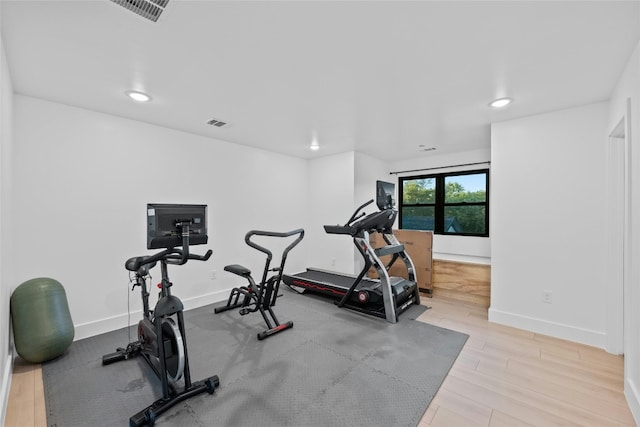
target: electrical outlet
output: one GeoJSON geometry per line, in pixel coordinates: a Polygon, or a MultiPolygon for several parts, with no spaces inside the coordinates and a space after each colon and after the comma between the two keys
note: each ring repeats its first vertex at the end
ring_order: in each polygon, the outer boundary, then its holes
{"type": "Polygon", "coordinates": [[[217,272],[216,270],[212,270],[210,276],[211,280],[216,280],[217,278],[217,272]]]}
{"type": "Polygon", "coordinates": [[[545,290],[544,292],[543,290],[542,301],[544,303],[551,304],[552,302],[552,291],[545,290]]]}

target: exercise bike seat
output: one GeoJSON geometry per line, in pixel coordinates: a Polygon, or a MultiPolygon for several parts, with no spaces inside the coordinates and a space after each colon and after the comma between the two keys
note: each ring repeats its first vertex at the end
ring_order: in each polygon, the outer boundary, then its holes
{"type": "Polygon", "coordinates": [[[149,256],[140,256],[138,257],[133,257],[129,259],[125,262],[125,268],[130,271],[137,272],[142,276],[146,276],[149,272],[149,270],[153,268],[156,264],[156,262],[154,262],[140,266],[145,260],[149,258],[149,256]]]}
{"type": "Polygon", "coordinates": [[[251,275],[251,271],[247,268],[241,265],[235,264],[231,265],[224,266],[224,270],[240,276],[245,278],[250,276],[251,275]]]}

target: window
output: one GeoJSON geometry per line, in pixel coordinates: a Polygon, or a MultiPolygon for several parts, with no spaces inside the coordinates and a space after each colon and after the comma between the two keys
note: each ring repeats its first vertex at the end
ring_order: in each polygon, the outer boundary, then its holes
{"type": "Polygon", "coordinates": [[[437,234],[479,236],[489,237],[489,201],[488,197],[489,183],[489,173],[488,169],[479,170],[408,177],[399,178],[400,199],[399,208],[399,227],[405,229],[430,230],[437,234]]]}

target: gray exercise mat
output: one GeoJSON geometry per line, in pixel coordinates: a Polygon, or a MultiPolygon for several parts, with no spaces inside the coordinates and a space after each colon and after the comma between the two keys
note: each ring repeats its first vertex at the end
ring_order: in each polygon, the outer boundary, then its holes
{"type": "MultiPolygon", "coordinates": [[[[413,307],[403,314],[397,324],[337,307],[329,300],[294,293],[285,288],[274,309],[281,323],[292,319],[295,327],[259,342],[255,335],[266,327],[259,312],[240,317],[237,309],[214,315],[212,305],[184,312],[192,382],[218,374],[221,385],[213,395],[201,394],[176,405],[156,420],[157,426],[341,426],[416,426],[448,372],[467,339],[467,335],[413,320],[425,310],[424,306],[413,307]]],[[[42,365],[48,426],[127,426],[130,417],[161,397],[160,382],[141,357],[102,366],[102,356],[128,344],[129,330],[124,329],[74,342],[64,355],[42,365]]],[[[131,336],[135,339],[135,327],[131,327],[131,336]]]]}

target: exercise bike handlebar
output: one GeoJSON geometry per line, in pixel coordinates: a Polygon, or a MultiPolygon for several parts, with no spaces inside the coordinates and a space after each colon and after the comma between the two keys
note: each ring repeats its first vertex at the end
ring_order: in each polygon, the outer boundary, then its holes
{"type": "Polygon", "coordinates": [[[206,261],[212,256],[212,250],[208,250],[204,255],[190,254],[188,249],[174,248],[169,248],[150,256],[144,256],[128,260],[125,265],[128,270],[133,271],[139,270],[142,266],[164,260],[165,261],[170,264],[181,265],[186,263],[189,259],[194,260],[206,261]]]}
{"type": "Polygon", "coordinates": [[[190,227],[191,221],[182,221],[176,224],[181,230],[182,240],[182,248],[172,247],[150,256],[137,257],[127,260],[125,264],[125,269],[132,271],[138,271],[142,266],[160,261],[164,261],[168,264],[177,265],[183,265],[190,259],[194,260],[207,261],[212,254],[212,250],[208,250],[205,255],[190,254],[189,249],[190,227]]]}
{"type": "Polygon", "coordinates": [[[181,265],[185,263],[189,260],[194,260],[207,261],[212,254],[212,250],[210,248],[204,255],[200,255],[189,253],[188,249],[184,250],[185,249],[179,249],[177,254],[170,255],[165,258],[169,264],[181,265]]]}
{"type": "Polygon", "coordinates": [[[286,257],[289,251],[295,247],[304,237],[304,229],[300,228],[286,232],[274,232],[258,230],[252,230],[248,232],[245,236],[245,242],[250,246],[268,255],[268,259],[272,259],[272,254],[270,250],[258,244],[251,240],[251,237],[256,236],[281,237],[289,237],[298,234],[300,235],[288,246],[287,246],[283,252],[283,257],[286,257]]]}

